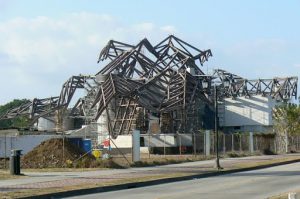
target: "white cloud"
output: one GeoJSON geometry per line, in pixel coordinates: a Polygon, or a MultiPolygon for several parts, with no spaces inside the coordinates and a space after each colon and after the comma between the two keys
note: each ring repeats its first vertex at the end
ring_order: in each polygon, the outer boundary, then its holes
{"type": "Polygon", "coordinates": [[[295,68],[300,69],[300,64],[298,63],[297,63],[293,65],[294,67],[295,68]]]}
{"type": "Polygon", "coordinates": [[[166,32],[176,29],[171,25],[160,27],[155,24],[149,22],[145,22],[137,24],[126,25],[112,16],[85,12],[79,13],[72,13],[57,19],[41,16],[33,18],[24,18],[20,17],[5,21],[0,22],[0,67],[2,76],[0,82],[1,85],[7,85],[1,89],[4,95],[1,95],[0,104],[8,101],[14,98],[23,98],[44,97],[58,95],[63,82],[72,75],[76,75],[80,73],[87,74],[94,74],[100,70],[100,65],[96,64],[98,54],[103,46],[111,39],[119,40],[130,43],[138,43],[144,36],[155,42],[167,36],[166,32]]]}
{"type": "Polygon", "coordinates": [[[150,31],[154,30],[155,26],[154,24],[149,22],[144,22],[146,23],[141,23],[133,26],[136,31],[140,31],[142,32],[146,31],[150,31]]]}
{"type": "Polygon", "coordinates": [[[161,30],[169,34],[173,34],[177,33],[177,31],[175,27],[170,25],[165,26],[161,27],[161,30]]]}

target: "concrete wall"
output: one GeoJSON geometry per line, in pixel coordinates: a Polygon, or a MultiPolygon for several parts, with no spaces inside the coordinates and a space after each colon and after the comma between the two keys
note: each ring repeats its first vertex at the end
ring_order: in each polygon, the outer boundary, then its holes
{"type": "Polygon", "coordinates": [[[165,134],[153,134],[150,136],[146,134],[147,135],[142,135],[140,136],[144,138],[144,145],[145,147],[149,147],[150,144],[150,147],[163,147],[165,143],[166,148],[167,147],[171,147],[176,146],[176,139],[172,133],[171,135],[165,134]]]}
{"type": "Polygon", "coordinates": [[[19,136],[1,136],[0,139],[0,157],[9,157],[12,149],[19,149],[23,150],[22,153],[22,154],[26,154],[27,153],[42,142],[49,139],[56,137],[60,137],[61,136],[51,135],[23,135],[19,136]]]}
{"type": "MultiPolygon", "coordinates": [[[[149,134],[141,134],[141,147],[169,147],[175,147],[180,145],[180,142],[182,146],[192,146],[192,134],[180,134],[179,136],[175,134],[152,134],[149,138],[149,134]]],[[[115,138],[111,140],[116,144],[118,148],[131,148],[132,146],[132,136],[130,135],[119,135],[116,140],[115,138]]],[[[116,148],[114,144],[111,141],[111,146],[112,148],[116,148]]]]}
{"type": "Polygon", "coordinates": [[[55,124],[56,123],[45,118],[42,118],[42,117],[38,119],[38,123],[36,124],[36,128],[40,131],[54,131],[56,126],[55,124]]]}
{"type": "Polygon", "coordinates": [[[19,135],[19,130],[17,129],[8,129],[4,130],[0,130],[0,136],[6,136],[4,135],[9,136],[15,136],[19,135]]]}
{"type": "Polygon", "coordinates": [[[118,139],[112,139],[112,141],[116,144],[114,145],[112,142],[110,144],[112,148],[116,148],[115,145],[118,147],[119,148],[131,148],[132,146],[132,135],[120,135],[116,138],[118,139]]]}
{"type": "Polygon", "coordinates": [[[227,98],[224,101],[224,113],[220,112],[219,113],[220,120],[223,119],[223,126],[227,127],[234,126],[257,126],[261,125],[268,126],[273,124],[272,117],[272,109],[275,105],[274,100],[269,97],[255,96],[250,98],[240,97],[235,99],[227,98]]]}

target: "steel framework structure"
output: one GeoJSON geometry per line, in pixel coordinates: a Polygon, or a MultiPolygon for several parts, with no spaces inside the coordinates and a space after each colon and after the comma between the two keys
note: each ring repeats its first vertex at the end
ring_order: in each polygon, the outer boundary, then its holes
{"type": "Polygon", "coordinates": [[[220,97],[231,97],[233,98],[245,96],[246,97],[250,97],[254,95],[261,95],[266,97],[269,96],[278,101],[285,101],[289,100],[294,97],[297,100],[297,87],[298,77],[285,77],[283,78],[277,77],[270,79],[257,79],[249,80],[221,69],[216,69],[213,76],[220,79],[222,89],[223,87],[220,97]],[[225,86],[225,81],[229,82],[227,86],[225,86]]]}
{"type": "Polygon", "coordinates": [[[153,45],[145,38],[135,45],[112,40],[102,49],[99,55],[98,62],[104,64],[101,70],[93,76],[87,76],[83,75],[73,76],[64,83],[59,96],[42,99],[35,99],[7,112],[0,119],[7,119],[22,115],[28,115],[32,120],[32,125],[39,117],[48,117],[67,109],[77,89],[84,89],[88,92],[84,97],[79,99],[67,116],[84,118],[87,123],[95,122],[101,117],[106,117],[109,133],[114,137],[123,134],[130,134],[135,127],[144,132],[148,131],[149,115],[159,116],[161,132],[166,133],[184,133],[195,132],[202,127],[200,114],[206,116],[201,107],[206,104],[212,107],[214,98],[212,90],[212,86],[217,79],[221,82],[217,85],[219,100],[229,97],[249,97],[256,95],[270,96],[278,101],[285,101],[297,96],[297,77],[249,80],[220,69],[215,70],[213,75],[205,74],[199,67],[212,56],[211,50],[201,50],[172,35],[159,42],[157,45],[153,45]]]}
{"type": "Polygon", "coordinates": [[[3,115],[0,116],[0,119],[9,119],[24,115],[29,117],[30,121],[31,119],[30,125],[32,125],[41,117],[47,118],[47,119],[51,120],[56,111],[61,110],[67,108],[77,88],[83,89],[84,88],[89,91],[91,87],[89,82],[95,78],[91,76],[78,75],[80,76],[73,76],[68,79],[63,85],[59,96],[40,99],[36,98],[16,108],[10,110],[3,115]]]}
{"type": "Polygon", "coordinates": [[[97,119],[105,112],[108,118],[108,123],[110,134],[116,136],[122,133],[129,133],[138,126],[142,127],[144,125],[137,124],[137,120],[145,121],[145,118],[139,118],[136,114],[140,111],[158,115],[164,115],[164,119],[161,123],[161,127],[169,132],[189,132],[196,129],[194,124],[197,119],[197,105],[203,101],[208,101],[207,96],[202,88],[202,77],[204,74],[196,63],[198,59],[201,65],[212,55],[210,50],[202,51],[174,36],[169,36],[154,47],[147,39],[144,39],[136,45],[132,45],[110,40],[99,55],[99,62],[108,59],[112,60],[96,74],[104,79],[99,89],[92,107],[98,106],[95,119],[97,119]],[[192,119],[194,122],[186,122],[192,119]]]}

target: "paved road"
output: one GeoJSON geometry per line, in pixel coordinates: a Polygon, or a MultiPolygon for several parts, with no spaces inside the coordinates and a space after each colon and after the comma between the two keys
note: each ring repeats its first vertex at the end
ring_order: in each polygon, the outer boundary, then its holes
{"type": "Polygon", "coordinates": [[[300,188],[300,163],[294,163],[296,164],[291,164],[264,169],[238,173],[214,177],[186,181],[139,188],[117,191],[73,197],[73,199],[84,198],[90,199],[95,198],[107,198],[112,199],[116,198],[128,199],[152,198],[159,199],[179,199],[220,198],[229,198],[231,199],[236,198],[240,199],[241,198],[245,199],[250,198],[265,198],[285,192],[300,188]]]}
{"type": "MultiPolygon", "coordinates": [[[[22,172],[28,177],[24,178],[5,180],[0,181],[0,190],[2,186],[19,185],[33,183],[39,183],[53,181],[69,179],[80,178],[86,178],[96,176],[107,176],[127,174],[132,175],[130,174],[143,173],[154,171],[164,172],[169,171],[174,172],[180,169],[187,169],[196,168],[200,169],[201,167],[206,168],[213,168],[215,160],[206,160],[204,161],[189,162],[178,164],[174,164],[152,167],[133,168],[127,169],[107,169],[91,171],[85,171],[63,172],[22,172]]],[[[253,156],[238,158],[231,158],[221,159],[221,164],[232,164],[245,162],[250,161],[261,161],[268,160],[273,158],[277,158],[286,157],[286,155],[277,155],[275,156],[253,156]]],[[[289,156],[295,155],[299,156],[299,154],[289,154],[289,156]]]]}

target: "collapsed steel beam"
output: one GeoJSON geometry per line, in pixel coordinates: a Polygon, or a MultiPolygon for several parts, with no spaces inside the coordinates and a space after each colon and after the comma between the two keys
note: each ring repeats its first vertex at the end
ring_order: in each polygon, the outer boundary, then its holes
{"type": "Polygon", "coordinates": [[[11,119],[19,116],[24,115],[29,117],[31,121],[31,126],[41,117],[49,117],[53,116],[54,112],[61,109],[67,108],[77,88],[83,89],[84,88],[89,89],[90,85],[88,83],[89,80],[93,80],[95,78],[91,76],[78,75],[80,76],[73,76],[70,78],[63,84],[60,96],[41,99],[36,98],[29,102],[21,105],[20,106],[9,111],[0,117],[0,119],[11,119]]]}
{"type": "Polygon", "coordinates": [[[143,40],[136,45],[132,45],[114,41],[110,41],[100,53],[99,62],[108,59],[112,60],[100,70],[96,75],[106,77],[101,84],[92,107],[97,107],[96,121],[103,114],[108,120],[108,130],[112,136],[116,136],[121,133],[130,132],[131,125],[135,122],[133,115],[142,108],[148,112],[165,115],[173,124],[172,129],[176,132],[185,132],[191,130],[187,121],[190,119],[195,120],[197,105],[203,101],[208,101],[207,96],[202,87],[203,73],[196,63],[199,59],[201,66],[212,54],[210,50],[202,51],[172,35],[153,47],[147,39],[143,40]]]}

